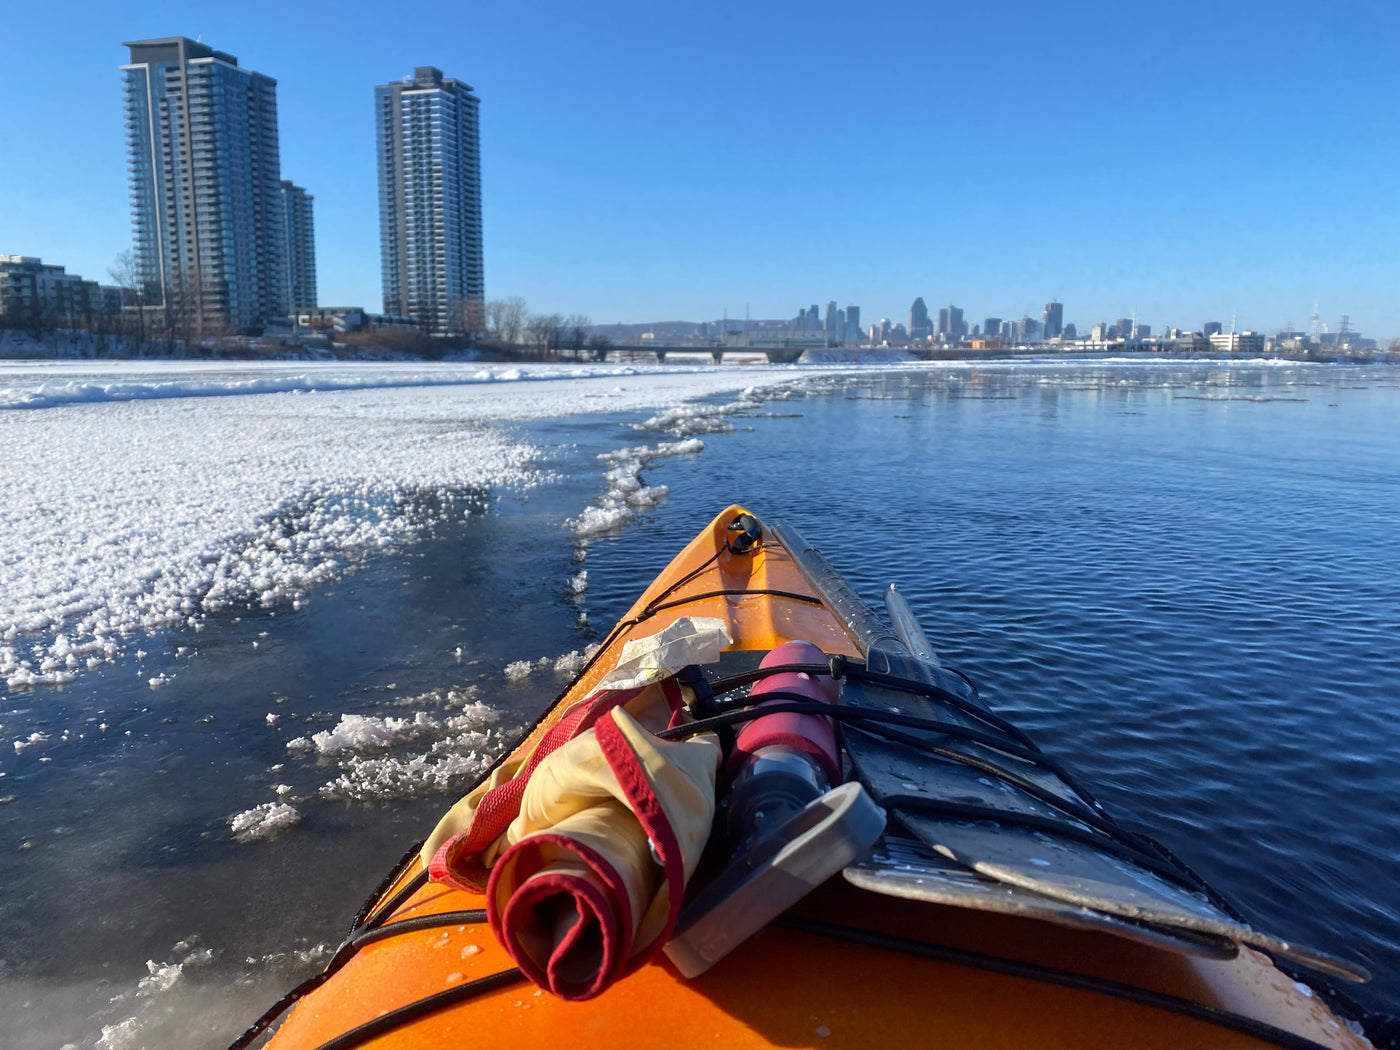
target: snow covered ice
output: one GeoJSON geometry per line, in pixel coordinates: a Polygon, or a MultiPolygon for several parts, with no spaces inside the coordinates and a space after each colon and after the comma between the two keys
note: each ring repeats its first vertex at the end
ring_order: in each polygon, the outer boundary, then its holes
{"type": "MultiPolygon", "coordinates": [[[[45,363],[0,363],[0,539],[0,676],[10,689],[62,685],[116,657],[126,637],[184,623],[197,627],[207,613],[236,603],[296,603],[348,564],[411,539],[431,515],[469,494],[457,513],[470,511],[470,497],[539,482],[538,453],[508,431],[512,422],[599,412],[662,410],[655,429],[706,429],[715,423],[714,410],[684,408],[688,400],[750,385],[753,367],[592,365],[330,365],[179,362],[45,363]]],[[[693,439],[619,453],[608,475],[609,492],[572,523],[580,537],[613,528],[662,495],[639,482],[640,469],[655,459],[699,451],[693,439]]],[[[764,369],[764,378],[779,381],[803,374],[800,369],[764,369]]]]}

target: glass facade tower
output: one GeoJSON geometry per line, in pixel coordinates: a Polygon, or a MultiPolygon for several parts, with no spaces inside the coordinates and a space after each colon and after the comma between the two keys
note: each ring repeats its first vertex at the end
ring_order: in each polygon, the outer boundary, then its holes
{"type": "Polygon", "coordinates": [[[484,310],[484,288],[479,147],[479,101],[469,86],[432,67],[418,67],[411,78],[375,87],[376,142],[378,165],[383,307],[385,314],[412,318],[429,331],[439,334],[457,334],[481,329],[484,310]]]}
{"type": "Polygon", "coordinates": [[[183,37],[127,42],[131,62],[122,66],[135,258],[146,303],[162,307],[172,323],[193,334],[254,331],[266,320],[287,314],[287,279],[275,79],[238,67],[236,57],[183,37]]]}
{"type": "Polygon", "coordinates": [[[289,309],[294,313],[315,309],[317,305],[317,291],[314,235],[313,196],[304,189],[284,179],[281,183],[287,262],[287,298],[289,309]]]}

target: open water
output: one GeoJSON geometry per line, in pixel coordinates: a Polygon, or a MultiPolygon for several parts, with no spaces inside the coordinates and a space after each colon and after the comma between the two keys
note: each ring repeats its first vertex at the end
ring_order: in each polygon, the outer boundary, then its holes
{"type": "Polygon", "coordinates": [[[944,660],[973,676],[986,699],[1079,773],[1118,817],[1153,831],[1264,928],[1369,965],[1377,980],[1353,994],[1367,1008],[1400,1012],[1400,653],[1400,370],[1387,366],[1078,362],[835,372],[789,385],[777,396],[659,416],[588,416],[529,425],[521,434],[544,450],[552,482],[524,492],[454,494],[489,509],[448,517],[417,542],[326,585],[295,610],[232,609],[199,631],[162,637],[157,657],[181,670],[162,691],[116,687],[127,667],[80,679],[69,690],[10,696],[5,729],[40,716],[50,728],[107,725],[44,766],[22,763],[3,781],[8,854],[0,862],[0,1042],[7,1046],[199,1047],[223,1045],[296,979],[314,970],[382,873],[567,678],[567,655],[603,633],[674,553],[730,501],[798,526],[877,608],[885,585],[897,581],[944,660]],[[600,454],[702,434],[703,451],[648,460],[649,508],[618,530],[581,537],[565,525],[610,485],[600,454]],[[230,833],[229,817],[275,798],[294,800],[300,823],[247,842],[230,833]],[[335,749],[347,713],[373,719],[381,738],[335,749]],[[425,756],[456,756],[447,776],[422,776],[425,756]],[[288,749],[295,736],[327,733],[320,748],[288,749]]]}

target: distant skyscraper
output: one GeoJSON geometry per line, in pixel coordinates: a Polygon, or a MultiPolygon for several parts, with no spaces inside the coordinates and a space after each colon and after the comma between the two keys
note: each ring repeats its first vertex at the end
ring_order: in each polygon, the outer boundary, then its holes
{"type": "Polygon", "coordinates": [[[838,330],[837,303],[834,299],[828,302],[826,309],[824,330],[830,332],[835,332],[838,330]]]}
{"type": "Polygon", "coordinates": [[[1207,338],[1215,334],[1220,334],[1223,330],[1223,326],[1221,322],[1215,321],[1207,321],[1203,328],[1203,335],[1207,338]]]}
{"type": "Polygon", "coordinates": [[[317,295],[312,194],[288,181],[281,181],[287,262],[288,304],[293,314],[317,307],[317,295]]]}
{"type": "Polygon", "coordinates": [[[911,306],[909,314],[909,338],[914,339],[921,339],[926,337],[931,333],[930,320],[927,308],[922,297],[917,297],[911,306]]]}
{"type": "Polygon", "coordinates": [[[378,168],[383,306],[386,314],[413,317],[435,334],[458,333],[480,326],[484,307],[484,273],[479,152],[479,101],[468,84],[445,76],[435,67],[417,67],[412,77],[374,88],[378,168]]]}
{"type": "Polygon", "coordinates": [[[848,305],[845,311],[846,315],[847,325],[859,329],[861,322],[861,308],[857,305],[848,305]]]}
{"type": "Polygon", "coordinates": [[[1076,327],[1072,322],[1064,325],[1062,332],[1062,337],[1068,340],[1076,340],[1078,337],[1076,327]]]}
{"type": "Polygon", "coordinates": [[[812,303],[807,312],[807,321],[806,330],[811,331],[821,331],[822,329],[818,306],[812,303]]]}
{"type": "Polygon", "coordinates": [[[963,318],[963,310],[950,304],[948,307],[942,308],[938,311],[937,334],[955,340],[965,335],[967,330],[963,318]]]}
{"type": "Polygon", "coordinates": [[[1002,322],[1001,318],[993,317],[986,317],[982,325],[982,332],[988,338],[995,338],[999,336],[1002,322]]]}
{"type": "Polygon", "coordinates": [[[1049,339],[1061,336],[1063,332],[1063,306],[1057,301],[1052,301],[1044,307],[1043,317],[1044,337],[1049,339]]]}
{"type": "Polygon", "coordinates": [[[126,42],[131,58],[123,71],[135,259],[146,302],[173,311],[191,332],[243,331],[287,313],[287,286],[275,79],[239,67],[234,56],[182,37],[126,42]]]}

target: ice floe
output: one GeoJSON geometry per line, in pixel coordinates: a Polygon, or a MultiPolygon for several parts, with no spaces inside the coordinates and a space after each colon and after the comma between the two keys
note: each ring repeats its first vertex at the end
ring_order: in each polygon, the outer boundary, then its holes
{"type": "MultiPolygon", "coordinates": [[[[385,801],[441,794],[466,783],[489,767],[516,729],[500,726],[501,712],[478,699],[479,690],[475,686],[437,690],[398,702],[402,705],[422,708],[405,717],[344,714],[333,728],[287,741],[288,755],[317,769],[332,767],[331,777],[306,797],[330,801],[385,801]]],[[[236,839],[252,841],[239,833],[239,825],[255,831],[269,820],[291,818],[274,806],[294,807],[297,800],[288,784],[273,785],[279,802],[263,804],[229,819],[236,839]]],[[[279,765],[271,771],[283,775],[285,768],[279,765]]]]}
{"type": "Polygon", "coordinates": [[[268,802],[231,817],[229,823],[233,837],[240,842],[267,840],[275,837],[283,831],[299,823],[301,818],[300,814],[292,804],[278,802],[268,802]]]}
{"type": "Polygon", "coordinates": [[[692,437],[681,441],[660,443],[655,446],[640,446],[603,454],[598,457],[609,468],[604,475],[606,487],[594,504],[565,523],[575,538],[581,540],[614,531],[632,521],[639,510],[652,506],[667,496],[667,486],[647,486],[642,479],[642,472],[669,457],[699,454],[705,447],[699,438],[692,437]]]}

